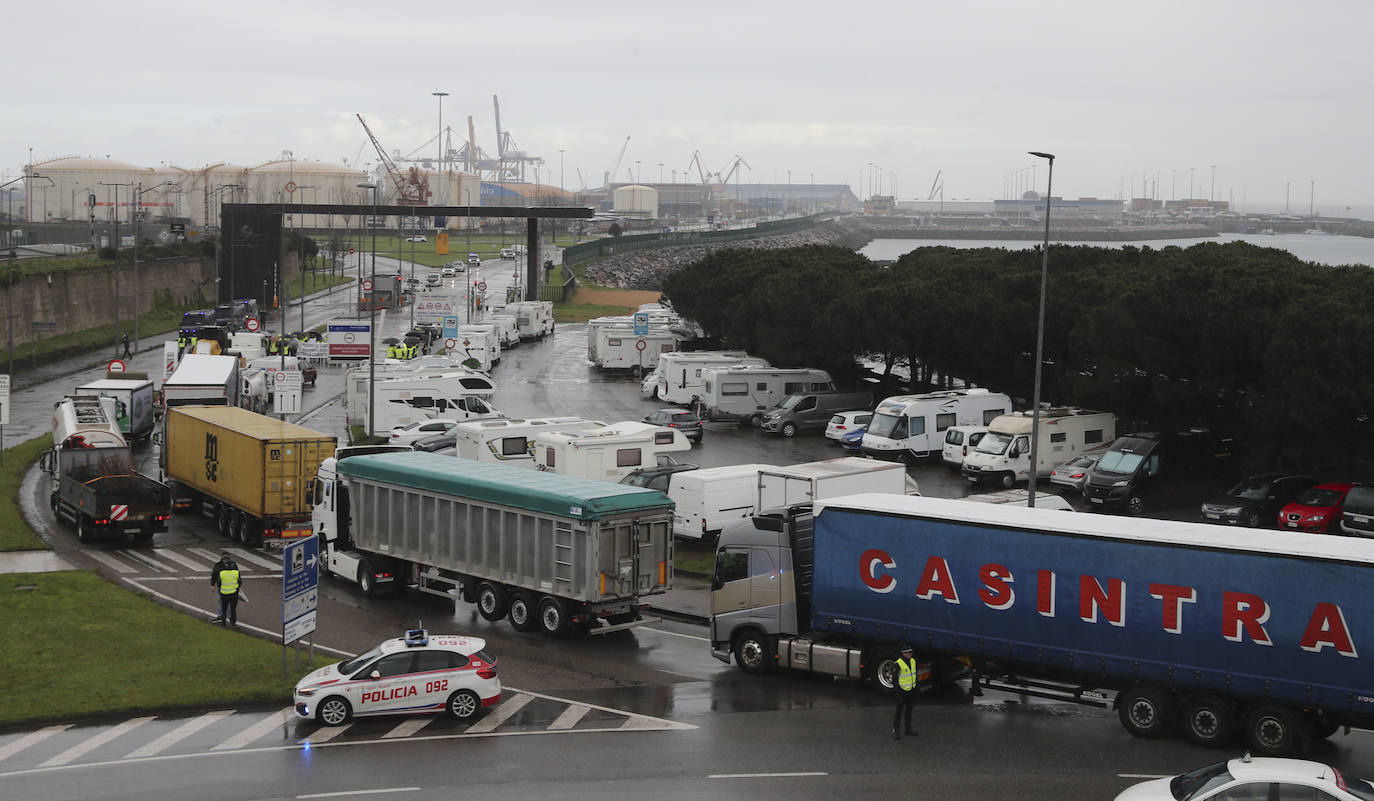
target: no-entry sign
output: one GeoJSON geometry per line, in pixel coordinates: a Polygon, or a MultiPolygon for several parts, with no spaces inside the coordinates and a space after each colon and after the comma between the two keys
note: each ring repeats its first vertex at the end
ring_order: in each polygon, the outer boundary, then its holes
{"type": "Polygon", "coordinates": [[[246,319],[245,324],[245,328],[250,332],[257,332],[260,327],[260,321],[256,318],[251,317],[246,319]]]}

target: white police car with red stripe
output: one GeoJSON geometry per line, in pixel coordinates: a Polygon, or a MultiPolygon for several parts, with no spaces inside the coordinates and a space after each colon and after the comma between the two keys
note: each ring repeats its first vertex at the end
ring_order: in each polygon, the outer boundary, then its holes
{"type": "Polygon", "coordinates": [[[355,716],[406,714],[435,714],[447,712],[460,721],[469,721],[500,701],[501,687],[496,668],[496,658],[484,650],[486,642],[480,638],[451,635],[430,635],[424,629],[408,630],[405,637],[387,640],[358,657],[315,670],[296,684],[293,696],[297,715],[332,725],[341,725],[355,716]]]}

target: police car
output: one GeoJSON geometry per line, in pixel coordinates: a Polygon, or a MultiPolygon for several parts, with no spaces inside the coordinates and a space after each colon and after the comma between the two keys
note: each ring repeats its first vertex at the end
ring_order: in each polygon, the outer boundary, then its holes
{"type": "Polygon", "coordinates": [[[486,644],[481,638],[452,635],[430,635],[424,629],[408,630],[405,637],[387,640],[360,656],[313,671],[296,684],[293,695],[296,713],[305,719],[316,719],[330,726],[342,725],[355,716],[406,714],[435,714],[447,712],[460,721],[469,721],[501,700],[501,688],[496,668],[496,658],[483,650],[486,644]]]}

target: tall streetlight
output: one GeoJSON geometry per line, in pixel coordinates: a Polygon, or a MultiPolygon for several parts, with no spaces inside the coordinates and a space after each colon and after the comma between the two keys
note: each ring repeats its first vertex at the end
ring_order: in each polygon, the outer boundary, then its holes
{"type": "Polygon", "coordinates": [[[133,185],[128,183],[102,182],[97,184],[113,187],[114,193],[114,198],[111,211],[113,219],[112,247],[114,255],[115,269],[115,284],[114,299],[115,321],[114,341],[115,357],[119,356],[121,352],[119,348],[120,340],[119,307],[119,273],[120,273],[118,256],[120,243],[118,229],[119,225],[118,214],[118,190],[120,186],[129,187],[132,192],[133,185]]]}
{"type": "MultiPolygon", "coordinates": [[[[377,359],[375,317],[375,294],[376,288],[374,284],[373,292],[369,297],[369,334],[370,338],[369,349],[369,394],[367,438],[369,443],[374,436],[375,408],[375,364],[377,359]]],[[[372,200],[372,214],[368,224],[372,232],[371,280],[375,282],[376,278],[375,260],[376,256],[376,232],[375,221],[377,202],[377,184],[370,182],[361,182],[356,184],[357,187],[371,190],[372,200]]]]}
{"type": "Polygon", "coordinates": [[[139,245],[141,221],[141,197],[144,193],[169,186],[174,186],[175,182],[169,180],[145,189],[139,183],[134,196],[134,260],[133,309],[135,333],[134,340],[134,348],[136,351],[140,335],[140,328],[141,308],[139,292],[139,245]]]}
{"type": "Polygon", "coordinates": [[[445,179],[442,116],[442,107],[443,99],[450,93],[439,91],[435,91],[431,94],[438,99],[438,119],[439,123],[438,136],[439,159],[438,164],[439,183],[441,190],[441,194],[438,205],[444,205],[447,196],[446,191],[447,187],[445,179]]]}
{"type": "MultiPolygon", "coordinates": [[[[471,213],[470,190],[466,188],[462,190],[464,197],[466,218],[464,227],[466,238],[466,252],[464,256],[464,262],[466,263],[471,253],[471,213]]],[[[473,303],[472,292],[473,283],[470,269],[465,273],[469,284],[467,293],[468,321],[472,322],[473,303]]]]}
{"type": "Polygon", "coordinates": [[[1038,463],[1038,457],[1041,380],[1043,353],[1043,339],[1048,262],[1048,256],[1053,165],[1055,156],[1049,153],[1030,151],[1029,155],[1048,160],[1048,169],[1045,219],[1045,230],[1042,254],[1042,270],[1041,274],[1035,356],[1032,407],[1032,427],[1029,459],[1031,466],[1028,479],[1028,506],[1033,508],[1035,504],[1038,463]]]}
{"type": "Polygon", "coordinates": [[[1211,171],[1211,182],[1209,190],[1209,206],[1215,199],[1215,173],[1216,165],[1210,165],[1211,171]]]}

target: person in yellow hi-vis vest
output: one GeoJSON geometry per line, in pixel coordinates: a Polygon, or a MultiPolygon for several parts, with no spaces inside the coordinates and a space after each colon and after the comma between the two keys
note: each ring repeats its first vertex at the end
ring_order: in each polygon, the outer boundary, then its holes
{"type": "Polygon", "coordinates": [[[913,705],[917,695],[917,663],[913,655],[913,649],[909,646],[903,646],[900,658],[895,661],[896,672],[896,704],[893,718],[892,733],[893,739],[900,739],[903,732],[898,726],[904,724],[904,733],[911,736],[917,735],[912,726],[913,705]]]}
{"type": "Polygon", "coordinates": [[[240,594],[240,569],[227,552],[222,554],[219,562],[212,568],[211,585],[218,590],[219,604],[219,616],[211,620],[223,626],[236,627],[236,612],[240,594]]]}

